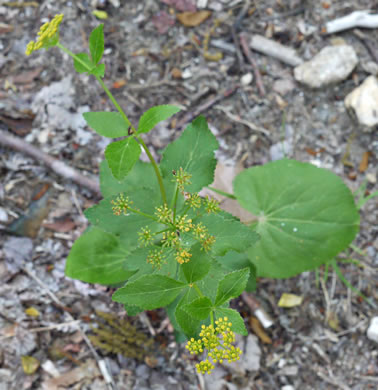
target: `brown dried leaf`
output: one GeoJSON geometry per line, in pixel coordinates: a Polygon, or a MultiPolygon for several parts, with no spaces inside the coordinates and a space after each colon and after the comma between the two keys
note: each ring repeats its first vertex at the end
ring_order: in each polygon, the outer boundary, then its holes
{"type": "Polygon", "coordinates": [[[271,338],[268,335],[263,328],[260,322],[256,317],[252,316],[251,315],[249,322],[251,327],[253,331],[260,339],[263,343],[267,344],[271,344],[272,342],[271,338]]]}
{"type": "Polygon", "coordinates": [[[362,173],[365,172],[368,166],[370,153],[369,151],[365,151],[363,154],[359,167],[359,171],[362,173]]]}
{"type": "Polygon", "coordinates": [[[201,10],[203,11],[193,12],[185,12],[177,14],[176,16],[180,23],[187,27],[194,27],[199,25],[202,23],[211,16],[211,11],[205,10],[201,10]]]}

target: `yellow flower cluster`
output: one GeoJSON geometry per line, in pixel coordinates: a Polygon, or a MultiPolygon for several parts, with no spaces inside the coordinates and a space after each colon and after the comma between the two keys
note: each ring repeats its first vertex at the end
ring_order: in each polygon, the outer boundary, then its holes
{"type": "Polygon", "coordinates": [[[151,264],[154,268],[160,269],[163,263],[164,265],[165,261],[165,259],[162,250],[155,249],[150,251],[147,257],[147,263],[151,264]]]}
{"type": "Polygon", "coordinates": [[[180,191],[184,191],[184,189],[185,185],[189,185],[191,184],[190,180],[192,176],[192,175],[184,171],[182,167],[180,167],[178,171],[174,173],[175,176],[174,181],[176,181],[180,190],[180,191]]]}
{"type": "Polygon", "coordinates": [[[150,229],[147,227],[145,228],[141,228],[141,230],[142,231],[138,232],[140,244],[144,246],[148,246],[152,241],[153,240],[153,236],[150,229]]]}
{"type": "Polygon", "coordinates": [[[112,210],[114,214],[114,215],[118,216],[122,214],[127,215],[127,212],[128,208],[134,203],[128,198],[130,197],[125,197],[123,193],[122,193],[115,199],[117,200],[112,200],[111,203],[113,205],[112,210]]]}
{"type": "Polygon", "coordinates": [[[179,264],[183,264],[189,262],[192,255],[190,252],[183,248],[180,248],[176,253],[176,260],[179,264]]]}
{"type": "MultiPolygon", "coordinates": [[[[235,333],[231,330],[232,324],[227,317],[223,317],[214,322],[216,326],[210,325],[208,326],[202,325],[202,329],[199,335],[200,337],[197,341],[193,338],[187,343],[186,348],[191,354],[197,354],[201,353],[206,349],[209,351],[207,356],[212,359],[214,363],[223,363],[224,359],[229,362],[233,362],[240,359],[242,352],[239,348],[232,345],[235,340],[235,333]]],[[[207,359],[196,365],[197,371],[200,373],[211,373],[215,366],[207,359]]]]}
{"type": "Polygon", "coordinates": [[[29,55],[33,52],[42,48],[48,48],[55,45],[58,40],[58,29],[61,22],[63,18],[63,14],[57,14],[50,22],[46,22],[45,24],[41,26],[39,32],[37,33],[38,37],[36,42],[32,41],[29,42],[26,49],[25,54],[29,55]]]}
{"type": "Polygon", "coordinates": [[[172,222],[173,211],[165,204],[164,205],[160,207],[156,207],[155,215],[157,216],[159,222],[162,223],[167,224],[171,224],[172,222]]]}

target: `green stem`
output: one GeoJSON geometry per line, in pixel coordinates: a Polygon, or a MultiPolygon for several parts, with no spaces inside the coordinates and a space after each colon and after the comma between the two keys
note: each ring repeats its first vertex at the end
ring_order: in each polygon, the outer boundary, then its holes
{"type": "Polygon", "coordinates": [[[177,201],[178,197],[179,189],[177,184],[176,182],[176,187],[175,194],[173,202],[173,222],[175,225],[176,211],[177,201]]]}
{"type": "Polygon", "coordinates": [[[216,189],[212,187],[208,186],[207,188],[208,188],[214,192],[227,197],[231,199],[235,199],[235,200],[237,199],[235,195],[228,193],[218,189],[216,189]]]}
{"type": "Polygon", "coordinates": [[[145,217],[151,219],[155,221],[158,221],[158,219],[152,215],[147,214],[140,211],[139,210],[128,207],[128,211],[129,210],[134,213],[145,217]]]}
{"type": "Polygon", "coordinates": [[[212,310],[210,313],[210,315],[211,323],[214,328],[214,314],[212,310]]]}
{"type": "MultiPolygon", "coordinates": [[[[99,76],[95,75],[96,78],[105,92],[116,108],[125,121],[131,128],[134,134],[133,134],[142,146],[146,153],[154,169],[159,185],[163,203],[167,204],[167,201],[165,189],[160,171],[158,166],[155,160],[141,137],[136,134],[136,130],[112,94],[103,81],[99,76]]],[[[83,61],[72,52],[58,42],[57,46],[79,63],[89,71],[93,70],[83,61]]]]}
{"type": "Polygon", "coordinates": [[[196,291],[197,293],[201,298],[204,297],[203,293],[201,291],[198,286],[194,283],[192,283],[192,285],[196,291]]]}

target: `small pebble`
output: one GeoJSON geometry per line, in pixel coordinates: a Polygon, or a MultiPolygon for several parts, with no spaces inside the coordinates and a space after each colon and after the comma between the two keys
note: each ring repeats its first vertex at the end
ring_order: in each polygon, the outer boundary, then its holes
{"type": "Polygon", "coordinates": [[[369,327],[367,331],[367,336],[369,339],[378,343],[378,316],[371,318],[371,322],[369,327]]]}
{"type": "Polygon", "coordinates": [[[253,78],[252,72],[251,74],[250,72],[245,74],[241,77],[241,83],[243,86],[247,86],[248,85],[252,82],[253,78]]]}

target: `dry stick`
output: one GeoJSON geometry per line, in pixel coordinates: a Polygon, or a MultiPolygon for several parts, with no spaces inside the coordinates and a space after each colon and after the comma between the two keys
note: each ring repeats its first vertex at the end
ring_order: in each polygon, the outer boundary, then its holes
{"type": "Polygon", "coordinates": [[[26,154],[32,157],[38,161],[42,161],[44,163],[57,174],[67,179],[69,179],[79,185],[87,188],[99,196],[101,196],[100,188],[98,182],[88,177],[87,177],[68,166],[63,162],[52,157],[30,144],[19,138],[13,136],[2,131],[0,131],[0,144],[26,154]]]}
{"type": "Polygon", "coordinates": [[[214,105],[225,98],[229,97],[230,96],[234,93],[235,93],[239,87],[238,83],[230,88],[223,92],[210,99],[206,102],[185,115],[176,125],[176,129],[181,129],[186,123],[191,122],[194,118],[214,105]]]}
{"type": "Polygon", "coordinates": [[[249,47],[246,39],[245,34],[241,33],[239,36],[241,46],[244,53],[252,67],[255,75],[256,80],[256,84],[262,97],[266,94],[261,75],[255,60],[249,47]]]}
{"type": "MultiPolygon", "coordinates": [[[[107,386],[109,390],[115,389],[115,385],[113,379],[109,373],[104,359],[101,359],[95,350],[89,339],[83,330],[78,323],[78,328],[81,335],[89,348],[97,363],[99,367],[100,371],[104,378],[107,386]]],[[[26,264],[22,269],[25,273],[31,277],[49,296],[52,300],[54,302],[58,305],[64,307],[64,304],[60,300],[41,279],[38,278],[33,272],[28,269],[26,264]]],[[[69,318],[70,322],[75,321],[74,317],[68,312],[66,312],[67,317],[69,318]]]]}
{"type": "Polygon", "coordinates": [[[269,328],[270,327],[274,324],[272,320],[268,314],[261,308],[259,303],[252,296],[246,292],[243,292],[241,296],[243,300],[251,310],[255,316],[260,322],[265,329],[269,328]]]}

